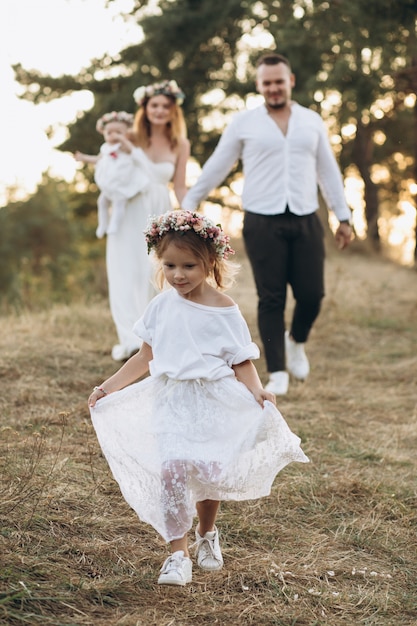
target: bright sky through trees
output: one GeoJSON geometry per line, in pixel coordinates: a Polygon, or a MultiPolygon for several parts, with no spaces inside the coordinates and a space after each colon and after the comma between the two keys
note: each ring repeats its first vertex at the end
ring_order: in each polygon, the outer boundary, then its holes
{"type": "Polygon", "coordinates": [[[0,72],[2,125],[2,165],[0,171],[0,206],[4,201],[4,187],[12,185],[22,189],[22,195],[33,190],[43,171],[51,165],[60,175],[72,177],[75,166],[71,156],[60,153],[53,148],[45,133],[48,126],[58,124],[62,126],[62,132],[58,132],[55,143],[61,143],[67,124],[71,121],[78,110],[88,108],[92,103],[88,93],[80,93],[46,104],[36,106],[18,99],[19,85],[15,83],[11,64],[20,63],[27,69],[37,69],[55,76],[65,73],[75,74],[93,58],[100,57],[107,52],[113,54],[142,37],[140,30],[134,21],[126,24],[120,16],[120,12],[128,12],[132,7],[132,0],[117,0],[109,9],[105,9],[105,0],[3,0],[0,4],[0,72]]]}

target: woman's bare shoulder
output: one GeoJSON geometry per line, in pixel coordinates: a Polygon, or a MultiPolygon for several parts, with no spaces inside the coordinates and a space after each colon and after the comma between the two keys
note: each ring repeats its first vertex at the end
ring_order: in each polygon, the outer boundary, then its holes
{"type": "Polygon", "coordinates": [[[178,140],[178,152],[183,153],[190,153],[190,141],[187,137],[183,137],[178,140]]]}

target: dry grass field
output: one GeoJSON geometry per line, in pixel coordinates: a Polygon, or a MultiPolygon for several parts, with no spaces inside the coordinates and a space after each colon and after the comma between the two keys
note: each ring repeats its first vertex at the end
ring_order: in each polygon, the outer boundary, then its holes
{"type": "MultiPolygon", "coordinates": [[[[327,265],[327,296],[307,348],[313,370],[305,383],[292,383],[288,395],[279,400],[279,408],[301,440],[312,463],[289,465],[276,479],[271,496],[259,501],[223,504],[218,520],[226,565],[220,573],[210,574],[194,569],[193,583],[184,588],[156,586],[157,571],[169,551],[153,529],[141,523],[123,500],[102,456],[87,413],[86,399],[92,387],[116,369],[108,354],[115,337],[106,301],[92,301],[88,305],[54,306],[47,311],[0,319],[1,438],[0,531],[0,623],[9,625],[100,626],[341,626],[409,626],[417,624],[417,535],[416,531],[417,417],[417,303],[416,272],[352,250],[342,254],[330,250],[327,265]]],[[[252,279],[244,254],[239,253],[242,269],[234,294],[258,342],[255,319],[256,301],[252,279]]],[[[263,358],[257,363],[262,379],[266,379],[263,358]]]]}

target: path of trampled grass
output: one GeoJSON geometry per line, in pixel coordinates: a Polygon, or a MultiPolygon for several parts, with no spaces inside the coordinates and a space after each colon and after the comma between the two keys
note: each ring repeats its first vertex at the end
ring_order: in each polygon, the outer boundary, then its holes
{"type": "MultiPolygon", "coordinates": [[[[313,369],[307,383],[292,384],[288,395],[278,405],[293,430],[301,436],[311,464],[289,466],[277,477],[271,497],[255,502],[223,504],[218,522],[224,547],[225,569],[214,576],[195,570],[193,583],[184,589],[158,587],[154,582],[167,550],[161,539],[127,507],[110,475],[89,421],[86,400],[91,387],[115,369],[108,352],[115,337],[106,302],[92,302],[89,306],[53,307],[50,311],[0,319],[1,488],[0,495],[0,623],[66,626],[196,626],[201,624],[279,626],[347,625],[404,626],[416,624],[417,541],[416,537],[417,351],[417,304],[415,272],[372,258],[350,253],[330,256],[327,266],[327,296],[307,349],[313,369]]],[[[253,283],[243,254],[238,255],[243,265],[238,285],[232,290],[257,340],[253,283]]],[[[262,358],[258,364],[261,377],[266,377],[262,358]]]]}

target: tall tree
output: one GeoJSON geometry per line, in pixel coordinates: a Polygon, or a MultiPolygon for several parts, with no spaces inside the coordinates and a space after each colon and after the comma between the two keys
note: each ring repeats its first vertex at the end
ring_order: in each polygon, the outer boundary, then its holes
{"type": "MultiPolygon", "coordinates": [[[[269,36],[267,47],[282,52],[290,58],[297,77],[296,97],[299,102],[316,109],[332,120],[332,134],[340,139],[338,156],[343,170],[354,164],[364,183],[365,212],[369,238],[378,248],[380,236],[378,228],[380,183],[375,180],[375,166],[384,162],[387,166],[396,150],[409,150],[409,134],[406,129],[407,110],[399,106],[394,78],[404,67],[412,66],[412,43],[416,30],[415,0],[330,0],[293,0],[286,2],[263,0],[253,3],[246,0],[223,0],[215,5],[209,0],[159,0],[157,5],[137,0],[130,16],[137,20],[143,30],[144,40],[123,50],[114,59],[107,56],[96,60],[76,76],[53,78],[15,66],[17,80],[28,88],[23,96],[36,102],[51,100],[76,90],[87,89],[94,93],[95,106],[72,126],[61,149],[90,151],[98,148],[100,139],[95,130],[95,120],[106,111],[113,109],[135,110],[132,95],[135,87],[166,77],[175,78],[187,94],[184,108],[194,155],[202,164],[211,153],[229,114],[244,105],[245,94],[254,90],[252,65],[244,63],[258,55],[264,37],[269,36]],[[393,128],[406,135],[397,137],[397,146],[389,136],[393,128]],[[338,98],[328,112],[329,99],[336,94],[338,98]],[[356,131],[349,135],[343,132],[348,126],[356,131]],[[383,135],[388,139],[381,143],[383,135]]],[[[384,191],[392,193],[386,184],[384,191]]]]}
{"type": "Polygon", "coordinates": [[[2,261],[0,268],[0,301],[5,306],[12,306],[17,309],[23,306],[31,309],[35,301],[48,300],[55,297],[69,301],[73,290],[71,286],[76,274],[80,279],[80,273],[77,269],[79,254],[76,244],[78,237],[77,227],[70,217],[72,210],[67,185],[44,176],[43,180],[35,194],[26,202],[19,201],[11,202],[0,210],[0,254],[2,261]]]}
{"type": "MultiPolygon", "coordinates": [[[[327,2],[320,0],[301,0],[297,2],[277,4],[274,0],[265,0],[263,4],[267,17],[262,16],[264,26],[274,37],[278,49],[290,58],[297,77],[297,94],[304,103],[321,111],[325,117],[333,117],[332,134],[339,134],[341,141],[339,156],[342,169],[348,168],[353,163],[364,182],[364,204],[369,239],[378,249],[380,238],[378,227],[379,207],[379,184],[375,182],[374,171],[381,158],[389,159],[392,151],[400,148],[389,141],[384,149],[379,149],[379,140],[390,131],[395,120],[397,95],[393,78],[405,64],[410,64],[412,44],[415,40],[417,11],[414,0],[334,0],[327,2]],[[356,131],[344,137],[343,128],[348,126],[356,131]],[[329,101],[333,102],[329,113],[329,101]]],[[[399,143],[406,137],[398,137],[399,143]]]]}
{"type": "Polygon", "coordinates": [[[413,200],[416,213],[415,233],[414,263],[417,268],[417,34],[416,30],[411,29],[408,44],[409,54],[407,55],[408,63],[406,66],[398,70],[394,76],[396,86],[398,107],[404,109],[404,103],[406,96],[410,95],[414,96],[413,111],[413,132],[408,135],[411,138],[413,159],[412,172],[414,180],[414,185],[412,193],[413,200]]]}

